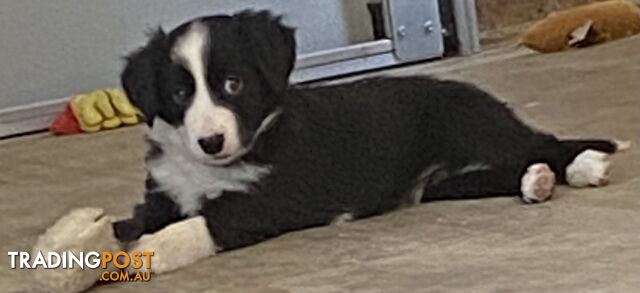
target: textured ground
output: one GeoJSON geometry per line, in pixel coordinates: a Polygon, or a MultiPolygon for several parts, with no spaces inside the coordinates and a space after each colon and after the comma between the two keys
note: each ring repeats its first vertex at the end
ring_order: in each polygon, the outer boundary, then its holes
{"type": "MultiPolygon", "coordinates": [[[[95,292],[450,292],[640,292],[640,149],[637,145],[640,130],[640,37],[583,50],[543,56],[516,49],[464,59],[386,71],[391,74],[428,73],[474,82],[502,97],[527,120],[538,127],[568,137],[613,137],[633,140],[637,147],[614,158],[612,185],[604,188],[578,190],[559,187],[552,202],[525,207],[515,200],[507,198],[476,201],[434,203],[387,215],[340,226],[297,232],[248,248],[210,258],[182,271],[156,277],[149,283],[100,285],[95,292]]],[[[55,138],[39,135],[0,143],[0,251],[28,250],[39,233],[72,207],[98,206],[123,217],[142,196],[144,146],[141,142],[144,128],[138,127],[94,135],[55,138]]],[[[4,256],[0,266],[0,291],[29,292],[33,289],[28,272],[8,270],[8,257],[4,256]]]]}

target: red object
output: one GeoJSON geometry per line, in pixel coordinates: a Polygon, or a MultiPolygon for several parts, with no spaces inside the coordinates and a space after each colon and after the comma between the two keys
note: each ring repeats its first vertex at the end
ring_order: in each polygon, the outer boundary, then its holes
{"type": "Polygon", "coordinates": [[[80,127],[78,122],[75,117],[69,103],[65,106],[65,110],[54,120],[50,126],[50,131],[57,135],[61,135],[81,133],[83,132],[80,127]]]}

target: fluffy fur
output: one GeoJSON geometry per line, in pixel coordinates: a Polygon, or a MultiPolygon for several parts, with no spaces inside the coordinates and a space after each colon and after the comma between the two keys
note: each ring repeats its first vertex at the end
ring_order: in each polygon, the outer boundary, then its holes
{"type": "MultiPolygon", "coordinates": [[[[144,234],[158,231],[170,224],[195,216],[202,216],[217,248],[227,250],[253,244],[289,231],[332,223],[337,218],[359,219],[391,211],[410,204],[437,200],[522,195],[522,191],[546,199],[550,194],[554,177],[557,182],[566,183],[566,168],[579,154],[588,149],[612,153],[617,147],[609,141],[560,141],[554,136],[531,129],[516,118],[510,109],[489,94],[470,84],[423,77],[379,78],[326,87],[288,87],[288,78],[295,61],[295,43],[292,31],[267,12],[244,12],[233,16],[218,16],[196,19],[177,28],[169,34],[157,32],[145,47],[132,54],[122,76],[124,87],[135,104],[143,110],[151,126],[152,151],[148,159],[149,174],[145,203],[137,206],[131,219],[116,223],[116,233],[122,241],[132,241],[144,234]],[[537,164],[547,166],[542,177],[537,171],[522,180],[528,169],[537,164]],[[217,149],[198,141],[213,138],[222,144],[217,149]]],[[[539,201],[528,196],[526,202],[539,201]]]]}

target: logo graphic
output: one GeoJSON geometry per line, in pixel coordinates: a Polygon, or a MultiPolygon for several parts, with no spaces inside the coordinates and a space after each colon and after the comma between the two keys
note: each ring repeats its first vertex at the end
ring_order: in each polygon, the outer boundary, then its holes
{"type": "Polygon", "coordinates": [[[151,267],[153,252],[126,252],[122,251],[114,253],[108,252],[95,252],[97,251],[75,253],[70,251],[66,251],[61,253],[55,252],[50,252],[44,253],[40,251],[33,258],[31,253],[22,251],[11,251],[7,253],[10,258],[10,269],[99,269],[104,270],[108,268],[115,268],[118,270],[107,270],[101,273],[100,278],[100,282],[146,282],[150,280],[151,276],[149,272],[151,267]],[[134,273],[126,273],[130,268],[134,273]],[[147,271],[137,271],[145,269],[147,271]]]}

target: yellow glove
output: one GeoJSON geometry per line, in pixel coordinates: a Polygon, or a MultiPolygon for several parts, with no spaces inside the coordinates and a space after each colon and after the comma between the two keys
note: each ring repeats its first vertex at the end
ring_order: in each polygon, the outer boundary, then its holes
{"type": "Polygon", "coordinates": [[[99,90],[86,94],[73,97],[70,102],[71,108],[82,130],[86,132],[96,132],[105,129],[111,129],[119,127],[123,124],[128,125],[133,125],[140,122],[139,116],[141,116],[141,112],[133,106],[122,89],[107,89],[105,90],[99,90]]]}

